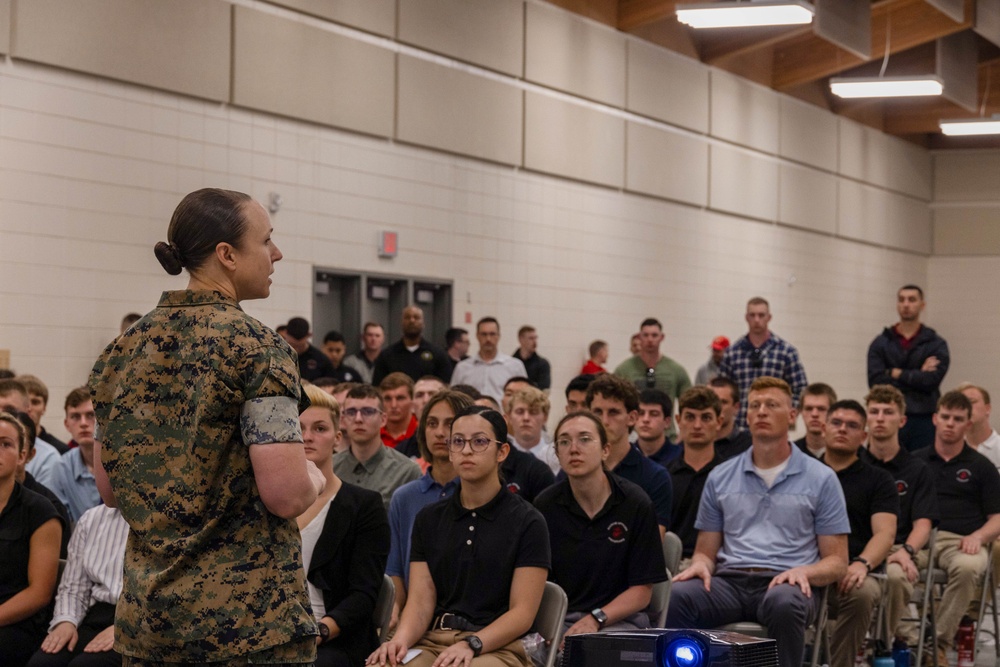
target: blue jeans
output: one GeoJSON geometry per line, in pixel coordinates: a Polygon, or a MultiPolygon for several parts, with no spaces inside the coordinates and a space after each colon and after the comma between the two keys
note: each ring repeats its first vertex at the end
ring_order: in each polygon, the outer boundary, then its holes
{"type": "Polygon", "coordinates": [[[702,579],[696,579],[673,583],[666,624],[670,628],[712,629],[726,624],[743,621],[755,622],[767,627],[769,637],[777,641],[779,667],[801,667],[803,661],[805,628],[817,619],[821,595],[814,589],[811,597],[806,597],[797,586],[782,584],[768,590],[769,583],[777,573],[747,573],[722,569],[711,578],[711,592],[706,591],[702,579]]]}

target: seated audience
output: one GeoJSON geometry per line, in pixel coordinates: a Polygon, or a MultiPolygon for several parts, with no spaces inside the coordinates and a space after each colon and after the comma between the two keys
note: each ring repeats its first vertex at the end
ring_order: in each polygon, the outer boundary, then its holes
{"type": "MultiPolygon", "coordinates": [[[[40,483],[52,489],[54,475],[60,460],[60,455],[57,449],[48,443],[35,437],[34,453],[29,455],[26,470],[40,483]]],[[[2,379],[0,383],[0,410],[18,411],[30,414],[31,407],[30,400],[27,390],[21,382],[13,379],[2,379]]]]}
{"type": "Polygon", "coordinates": [[[858,453],[866,437],[866,410],[854,400],[840,400],[828,406],[825,429],[826,446],[823,461],[835,471],[844,493],[851,532],[848,538],[848,569],[831,598],[831,603],[836,611],[831,641],[831,667],[853,667],[856,654],[863,647],[874,609],[881,596],[882,588],[879,582],[869,575],[876,570],[880,571],[895,539],[899,501],[895,482],[888,473],[859,460],[858,453]]]}
{"type": "Polygon", "coordinates": [[[530,629],[539,608],[550,563],[549,541],[544,520],[532,505],[503,489],[498,468],[508,453],[507,428],[501,413],[475,405],[455,415],[449,441],[450,457],[461,479],[461,489],[450,498],[424,508],[416,517],[413,532],[408,596],[394,637],[369,656],[368,664],[398,664],[412,647],[421,651],[407,664],[411,667],[438,665],[486,665],[531,666],[520,638],[530,629]]]}
{"type": "Polygon", "coordinates": [[[510,428],[513,446],[520,451],[531,454],[550,468],[555,475],[559,470],[559,462],[552,442],[544,431],[551,404],[543,391],[530,386],[515,391],[506,403],[506,418],[510,428]]]}
{"type": "Polygon", "coordinates": [[[113,650],[115,609],[122,587],[125,547],[129,529],[119,510],[102,504],[86,511],[76,526],[69,548],[67,563],[60,582],[48,634],[29,663],[29,667],[116,667],[122,665],[122,656],[113,650]]]}
{"type": "Polygon", "coordinates": [[[65,427],[72,437],[71,450],[62,456],[53,474],[51,488],[66,506],[73,521],[78,521],[85,511],[102,503],[94,475],[94,460],[96,417],[89,389],[85,387],[79,387],[70,392],[65,401],[65,427]]]}
{"type": "Polygon", "coordinates": [[[799,407],[806,432],[804,436],[794,442],[802,451],[818,459],[822,457],[826,449],[827,442],[825,429],[827,424],[827,418],[831,405],[837,402],[837,396],[832,387],[824,383],[814,383],[807,386],[800,394],[799,407]]]}
{"type": "Polygon", "coordinates": [[[44,639],[58,571],[62,522],[54,507],[43,497],[24,488],[16,479],[18,466],[23,463],[27,455],[25,444],[26,434],[24,428],[14,416],[0,410],[0,551],[3,555],[3,565],[0,569],[0,665],[7,667],[22,667],[39,647],[44,639]]]}
{"type": "MultiPolygon", "coordinates": [[[[395,449],[402,443],[410,439],[416,432],[418,420],[412,409],[414,382],[408,375],[400,372],[393,372],[384,377],[379,386],[386,417],[385,423],[380,432],[382,442],[385,446],[395,449]]],[[[408,452],[401,452],[409,456],[408,452]]]]}
{"type": "Polygon", "coordinates": [[[604,465],[610,453],[606,432],[599,419],[588,411],[565,415],[554,430],[558,460],[567,477],[543,492],[534,502],[547,524],[552,556],[550,579],[563,588],[568,598],[568,611],[565,621],[566,635],[613,630],[649,628],[649,618],[645,611],[650,603],[653,584],[666,580],[666,571],[655,512],[649,497],[638,486],[609,472],[604,465]]]}
{"type": "Polygon", "coordinates": [[[723,461],[738,455],[750,448],[751,444],[750,432],[737,426],[736,420],[739,410],[741,395],[738,385],[728,377],[718,376],[709,381],[708,385],[718,396],[722,409],[722,421],[715,445],[716,452],[723,461]]]}
{"type": "Polygon", "coordinates": [[[533,388],[534,386],[528,378],[524,376],[515,376],[506,380],[503,386],[503,393],[501,398],[499,399],[501,407],[501,413],[506,416],[510,414],[510,401],[515,393],[524,389],[533,388]]]}
{"type": "MultiPolygon", "coordinates": [[[[1000,436],[990,423],[991,411],[991,401],[989,392],[982,387],[968,383],[964,383],[955,388],[968,398],[972,406],[972,416],[966,438],[966,442],[974,449],[985,456],[1000,470],[1000,436]]],[[[1000,562],[995,557],[995,561],[1000,562]]]]}
{"type": "Polygon", "coordinates": [[[344,482],[335,474],[333,466],[334,444],[339,438],[339,407],[332,397],[315,387],[305,386],[304,390],[312,405],[299,416],[306,456],[321,470],[326,481],[323,491],[309,509],[297,519],[302,538],[302,555],[310,601],[320,631],[316,667],[358,667],[379,644],[373,617],[389,550],[389,529],[387,517],[379,494],[344,482]]]}
{"type": "Polygon", "coordinates": [[[387,510],[393,492],[402,485],[421,477],[420,467],[412,460],[390,448],[383,445],[380,433],[386,421],[381,395],[378,389],[370,385],[357,385],[348,392],[342,412],[342,422],[347,428],[349,447],[333,456],[334,473],[342,480],[370,490],[380,492],[387,510]]]}
{"type": "Polygon", "coordinates": [[[779,667],[802,667],[805,628],[818,617],[821,597],[815,589],[842,580],[847,568],[847,535],[850,530],[843,493],[832,470],[795,447],[788,439],[788,430],[795,418],[791,388],[782,380],[766,376],[754,380],[748,396],[748,419],[753,442],[750,450],[720,465],[708,475],[695,526],[700,531],[690,566],[675,577],[667,617],[667,628],[713,628],[733,622],[750,621],[764,624],[777,645],[779,667]]]}
{"type": "Polygon", "coordinates": [[[581,376],[589,374],[594,375],[608,372],[604,366],[607,362],[609,354],[608,342],[601,340],[595,340],[590,345],[588,349],[589,357],[587,361],[583,366],[580,372],[581,376]]]}
{"type": "Polygon", "coordinates": [[[412,413],[419,419],[424,407],[432,396],[449,388],[445,382],[434,376],[423,376],[415,382],[414,386],[412,404],[412,413]]]}
{"type": "Polygon", "coordinates": [[[419,511],[428,505],[451,496],[458,487],[459,480],[449,455],[448,440],[455,415],[471,405],[472,401],[469,397],[458,392],[446,390],[436,394],[429,399],[421,415],[416,435],[421,458],[431,464],[422,477],[398,488],[390,501],[389,516],[391,543],[386,572],[394,581],[396,593],[392,626],[397,624],[399,613],[406,601],[409,575],[409,561],[413,523],[419,511]]]}
{"type": "Polygon", "coordinates": [[[682,541],[682,556],[681,569],[686,569],[693,554],[698,534],[695,523],[704,486],[710,472],[723,461],[715,451],[714,443],[721,423],[721,404],[715,392],[705,386],[696,386],[684,391],[678,402],[678,427],[683,453],[666,467],[672,478],[673,493],[671,529],[682,541]]]}
{"type": "Polygon", "coordinates": [[[588,387],[598,374],[581,374],[572,379],[567,385],[565,391],[566,402],[565,413],[576,412],[586,409],[586,396],[588,387]]]}
{"type": "Polygon", "coordinates": [[[658,389],[644,389],[640,394],[638,414],[635,428],[638,438],[636,443],[643,454],[651,460],[665,467],[681,454],[682,448],[678,445],[670,442],[667,434],[672,428],[672,414],[673,402],[666,393],[658,389]]]}
{"type": "Polygon", "coordinates": [[[47,387],[37,376],[25,374],[17,376],[16,380],[22,383],[28,394],[30,405],[28,412],[35,422],[39,438],[56,448],[60,455],[68,451],[68,445],[47,431],[40,422],[46,411],[49,398],[49,392],[47,387]]]}
{"type": "Polygon", "coordinates": [[[597,377],[589,386],[587,394],[587,408],[601,420],[607,434],[610,450],[606,465],[614,473],[634,483],[644,490],[653,502],[660,528],[661,538],[670,528],[672,496],[672,483],[666,469],[643,456],[640,450],[629,442],[629,434],[636,421],[639,404],[639,392],[631,381],[617,376],[606,374],[597,377]]]}
{"type": "Polygon", "coordinates": [[[331,330],[326,333],[323,339],[323,346],[322,350],[331,363],[333,371],[329,377],[338,382],[361,382],[362,378],[360,373],[343,363],[346,352],[346,342],[344,337],[339,331],[331,330]]]}
{"type": "MultiPolygon", "coordinates": [[[[513,437],[508,434],[508,441],[511,445],[508,455],[501,465],[502,478],[508,491],[520,496],[529,502],[533,502],[537,495],[554,483],[555,477],[548,465],[531,454],[522,451],[513,446],[513,437]]],[[[474,403],[500,412],[501,408],[497,401],[489,396],[481,395],[474,403]]]]}
{"type": "Polygon", "coordinates": [[[326,354],[310,343],[313,335],[309,322],[301,317],[293,317],[287,324],[285,339],[297,355],[298,365],[301,378],[309,381],[323,377],[336,377],[336,373],[333,365],[326,354]]]}

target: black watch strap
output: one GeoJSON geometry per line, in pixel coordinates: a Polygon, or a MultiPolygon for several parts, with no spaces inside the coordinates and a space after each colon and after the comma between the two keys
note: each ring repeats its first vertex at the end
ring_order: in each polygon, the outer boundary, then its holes
{"type": "Polygon", "coordinates": [[[862,563],[865,567],[867,572],[871,574],[872,568],[870,562],[866,559],[859,556],[852,559],[850,563],[858,562],[862,563]]]}
{"type": "Polygon", "coordinates": [[[916,550],[912,546],[905,542],[902,547],[905,552],[909,554],[910,557],[914,559],[916,558],[916,550]]]}
{"type": "Polygon", "coordinates": [[[474,635],[470,635],[462,639],[467,642],[472,650],[475,657],[479,657],[482,651],[483,647],[483,643],[478,637],[474,635]]]}

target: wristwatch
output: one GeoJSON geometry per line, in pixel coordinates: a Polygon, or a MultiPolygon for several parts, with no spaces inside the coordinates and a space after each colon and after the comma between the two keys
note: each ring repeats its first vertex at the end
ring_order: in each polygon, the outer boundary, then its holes
{"type": "Polygon", "coordinates": [[[471,635],[464,638],[464,639],[469,645],[472,650],[475,657],[479,657],[482,651],[483,647],[483,643],[476,635],[471,635]]]}
{"type": "Polygon", "coordinates": [[[850,563],[858,562],[862,563],[865,567],[867,572],[871,574],[872,568],[870,562],[866,559],[859,556],[852,559],[850,563]]]}
{"type": "Polygon", "coordinates": [[[912,560],[916,558],[916,550],[912,546],[907,543],[903,543],[902,549],[907,553],[908,553],[912,560]]]}
{"type": "Polygon", "coordinates": [[[600,630],[605,625],[608,619],[607,615],[603,611],[602,609],[598,608],[591,611],[590,614],[597,622],[600,630]]]}
{"type": "Polygon", "coordinates": [[[317,622],[321,643],[325,643],[329,639],[330,635],[330,628],[325,623],[321,622],[317,622]]]}

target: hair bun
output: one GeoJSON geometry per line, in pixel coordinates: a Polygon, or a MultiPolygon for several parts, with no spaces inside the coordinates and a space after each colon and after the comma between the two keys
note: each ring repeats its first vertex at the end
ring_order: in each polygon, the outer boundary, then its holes
{"type": "Polygon", "coordinates": [[[156,243],[154,247],[154,252],[156,257],[163,268],[171,275],[177,275],[181,273],[183,265],[180,253],[176,246],[161,241],[156,243]]]}

